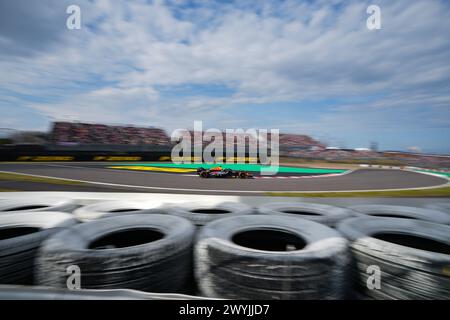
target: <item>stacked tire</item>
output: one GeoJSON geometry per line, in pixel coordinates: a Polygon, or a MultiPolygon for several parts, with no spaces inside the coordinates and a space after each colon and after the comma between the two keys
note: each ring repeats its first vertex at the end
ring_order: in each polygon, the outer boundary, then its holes
{"type": "Polygon", "coordinates": [[[35,262],[38,250],[43,241],[64,228],[71,226],[77,223],[75,219],[69,213],[53,212],[16,212],[12,213],[4,213],[0,214],[0,284],[15,284],[30,285],[34,283],[34,276],[35,262]]]}
{"type": "Polygon", "coordinates": [[[225,202],[214,205],[196,202],[191,202],[175,205],[166,205],[161,209],[169,214],[184,218],[190,221],[195,225],[199,227],[206,225],[206,224],[215,220],[227,217],[247,215],[253,214],[255,211],[252,207],[242,203],[232,202],[225,202]]]}
{"type": "Polygon", "coordinates": [[[51,211],[62,212],[71,212],[79,206],[74,201],[70,199],[58,198],[44,198],[40,199],[36,197],[36,199],[16,199],[6,200],[0,201],[0,214],[8,212],[17,212],[21,211],[32,212],[37,212],[42,211],[47,212],[51,211]]]}
{"type": "Polygon", "coordinates": [[[191,268],[191,257],[194,226],[187,220],[172,216],[156,214],[152,215],[130,215],[100,219],[95,221],[80,224],[57,234],[46,241],[41,248],[38,261],[37,276],[39,284],[59,288],[67,288],[67,270],[72,266],[78,267],[81,275],[80,284],[82,289],[133,289],[154,292],[167,292],[174,293],[183,290],[188,280],[191,268]]]}
{"type": "Polygon", "coordinates": [[[346,220],[338,226],[338,230],[351,241],[351,247],[356,263],[359,281],[357,289],[363,296],[372,299],[450,299],[450,226],[412,219],[369,217],[360,217],[346,220]]]}
{"type": "Polygon", "coordinates": [[[350,257],[347,240],[334,230],[328,227],[308,220],[285,216],[252,215],[232,217],[217,220],[207,225],[201,230],[195,246],[195,275],[201,294],[207,297],[237,299],[341,299],[346,298],[350,257]]]}
{"type": "Polygon", "coordinates": [[[288,216],[297,217],[313,221],[333,227],[341,221],[354,216],[354,212],[349,209],[326,205],[313,203],[287,202],[275,202],[262,205],[258,207],[258,212],[261,214],[269,215],[288,216]]]}
{"type": "Polygon", "coordinates": [[[80,221],[85,222],[91,221],[99,219],[117,216],[128,215],[142,214],[163,213],[163,212],[157,208],[160,204],[152,202],[144,201],[139,202],[137,201],[103,201],[81,207],[75,210],[74,214],[80,221]]]}
{"type": "Polygon", "coordinates": [[[450,214],[445,212],[429,208],[421,208],[405,206],[387,205],[357,205],[349,208],[361,214],[376,217],[401,218],[408,219],[413,219],[427,221],[440,224],[450,224],[450,214]]]}
{"type": "Polygon", "coordinates": [[[430,204],[426,207],[428,208],[436,210],[443,211],[449,214],[450,216],[450,202],[446,202],[448,203],[436,203],[430,204]]]}

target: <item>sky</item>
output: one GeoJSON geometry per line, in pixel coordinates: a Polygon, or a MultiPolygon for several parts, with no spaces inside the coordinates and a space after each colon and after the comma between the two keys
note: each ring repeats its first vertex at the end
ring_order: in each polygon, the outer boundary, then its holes
{"type": "Polygon", "coordinates": [[[308,134],[332,146],[347,147],[367,147],[374,140],[382,150],[406,150],[414,146],[425,152],[450,153],[450,0],[379,0],[375,1],[329,0],[306,1],[294,0],[154,0],[39,0],[0,0],[0,127],[27,130],[49,130],[51,121],[64,120],[163,127],[170,134],[174,129],[192,128],[194,121],[203,121],[203,128],[243,128],[278,129],[282,132],[308,134]],[[366,25],[367,6],[377,4],[381,10],[381,30],[369,30],[366,25]],[[81,10],[81,30],[69,30],[66,26],[68,5],[78,5],[81,10]]]}

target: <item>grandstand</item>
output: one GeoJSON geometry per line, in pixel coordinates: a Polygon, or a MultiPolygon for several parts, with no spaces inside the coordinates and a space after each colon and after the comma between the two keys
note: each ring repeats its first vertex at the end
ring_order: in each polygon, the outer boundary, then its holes
{"type": "Polygon", "coordinates": [[[295,157],[313,159],[336,160],[350,160],[354,159],[367,160],[382,159],[382,154],[374,151],[368,150],[346,149],[332,148],[316,149],[294,149],[284,150],[281,154],[282,156],[291,157],[295,157]]]}
{"type": "Polygon", "coordinates": [[[450,156],[448,155],[425,154],[417,153],[404,152],[394,151],[386,151],[382,153],[382,157],[389,159],[405,162],[412,166],[423,166],[425,163],[427,167],[446,169],[450,169],[450,156]]]}
{"type": "MultiPolygon", "coordinates": [[[[130,126],[116,126],[101,124],[93,124],[73,122],[54,122],[50,134],[49,142],[53,144],[64,146],[91,145],[123,145],[134,146],[143,145],[168,146],[172,144],[168,135],[164,130],[157,128],[146,128],[130,126]]],[[[325,145],[306,135],[288,134],[280,134],[279,139],[280,149],[289,150],[321,150],[325,149],[325,145]]],[[[237,144],[240,139],[247,142],[254,138],[247,134],[235,134],[236,138],[231,141],[227,141],[225,132],[223,132],[222,137],[225,147],[237,144]]],[[[199,132],[189,131],[192,141],[192,145],[199,143],[206,146],[209,142],[203,141],[202,137],[206,132],[199,132]]],[[[270,146],[271,137],[269,132],[267,139],[270,146]]]]}
{"type": "MultiPolygon", "coordinates": [[[[233,134],[233,140],[227,139],[226,132],[222,132],[222,139],[224,148],[232,146],[236,146],[238,142],[243,141],[247,146],[249,143],[249,141],[256,140],[256,137],[254,137],[250,134],[244,133],[237,133],[233,134]]],[[[200,145],[205,146],[211,143],[214,139],[210,141],[205,141],[203,140],[207,132],[195,131],[188,131],[190,135],[191,139],[191,145],[196,146],[200,145]]],[[[181,137],[181,132],[179,132],[177,136],[181,137]]]]}
{"type": "Polygon", "coordinates": [[[112,126],[101,124],[75,123],[68,122],[54,122],[52,128],[50,138],[51,143],[62,145],[146,145],[165,146],[170,145],[170,140],[165,131],[158,128],[148,128],[129,126],[112,126]]]}
{"type": "Polygon", "coordinates": [[[288,134],[280,134],[279,139],[280,148],[285,149],[296,149],[317,150],[321,150],[325,149],[325,145],[318,141],[306,135],[288,134]]]}
{"type": "MultiPolygon", "coordinates": [[[[281,150],[321,150],[325,149],[325,145],[321,143],[306,135],[288,134],[279,134],[279,146],[281,150]]],[[[231,140],[226,138],[226,132],[222,132],[222,139],[224,147],[236,146],[239,141],[243,141],[248,146],[249,141],[256,140],[257,138],[248,133],[237,133],[233,134],[234,138],[231,140]]],[[[203,141],[202,137],[206,134],[206,132],[190,131],[189,132],[191,139],[191,145],[195,146],[199,144],[203,146],[207,145],[211,142],[207,141],[203,141]]],[[[267,144],[270,149],[272,138],[270,132],[267,135],[267,144]]],[[[181,132],[177,135],[181,136],[181,132]]]]}
{"type": "MultiPolygon", "coordinates": [[[[142,127],[86,123],[61,121],[53,123],[50,133],[40,132],[30,132],[7,129],[0,130],[0,143],[4,153],[11,153],[22,149],[36,153],[40,152],[53,154],[88,153],[104,152],[115,154],[142,153],[162,152],[169,155],[175,141],[171,142],[169,136],[163,129],[152,127],[142,127]]],[[[390,151],[380,152],[366,148],[348,149],[329,147],[307,135],[280,133],[279,138],[279,144],[280,156],[315,160],[338,161],[352,161],[356,160],[360,163],[378,163],[377,161],[390,161],[397,164],[440,169],[450,169],[450,156],[390,151]]],[[[248,147],[248,141],[254,138],[246,134],[236,134],[237,139],[226,140],[226,132],[221,132],[225,148],[236,145],[238,141],[245,141],[248,147]]],[[[203,147],[209,143],[201,138],[206,133],[189,131],[192,146],[199,142],[203,147]]],[[[268,147],[270,148],[272,136],[268,132],[267,141],[268,147]]]]}

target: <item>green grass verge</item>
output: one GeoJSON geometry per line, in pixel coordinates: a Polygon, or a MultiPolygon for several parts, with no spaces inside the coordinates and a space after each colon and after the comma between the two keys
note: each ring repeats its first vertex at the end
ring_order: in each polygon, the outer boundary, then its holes
{"type": "Polygon", "coordinates": [[[348,159],[344,160],[344,159],[339,160],[325,159],[312,159],[306,158],[284,157],[280,157],[280,163],[286,162],[290,162],[292,163],[296,162],[303,163],[319,163],[342,164],[365,164],[380,165],[401,166],[406,164],[401,161],[397,160],[385,159],[348,159]]]}
{"type": "Polygon", "coordinates": [[[85,185],[84,183],[73,181],[68,181],[63,179],[51,178],[45,178],[37,177],[26,175],[11,173],[0,173],[0,181],[21,181],[37,183],[55,184],[58,185],[85,185]]]}
{"type": "Polygon", "coordinates": [[[296,197],[361,197],[450,197],[450,187],[443,187],[441,188],[414,190],[385,191],[375,191],[359,192],[355,191],[347,192],[327,192],[307,193],[297,192],[293,193],[279,192],[268,192],[264,194],[271,196],[296,197]]]}

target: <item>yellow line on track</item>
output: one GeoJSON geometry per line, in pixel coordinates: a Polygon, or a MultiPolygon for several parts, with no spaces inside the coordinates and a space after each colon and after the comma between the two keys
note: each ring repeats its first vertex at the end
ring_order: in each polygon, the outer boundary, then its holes
{"type": "Polygon", "coordinates": [[[196,172],[196,169],[173,168],[163,168],[157,167],[137,166],[112,166],[107,168],[112,169],[121,169],[125,170],[146,171],[167,172],[172,173],[183,173],[196,172]]]}

